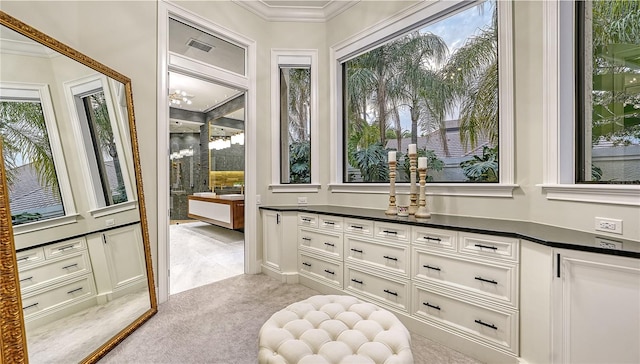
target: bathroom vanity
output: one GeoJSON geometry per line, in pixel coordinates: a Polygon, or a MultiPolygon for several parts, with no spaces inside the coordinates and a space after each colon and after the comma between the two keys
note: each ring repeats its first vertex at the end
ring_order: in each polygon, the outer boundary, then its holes
{"type": "Polygon", "coordinates": [[[201,193],[188,196],[188,217],[212,224],[235,230],[244,228],[244,195],[239,194],[221,195],[217,195],[213,193],[201,193]]]}

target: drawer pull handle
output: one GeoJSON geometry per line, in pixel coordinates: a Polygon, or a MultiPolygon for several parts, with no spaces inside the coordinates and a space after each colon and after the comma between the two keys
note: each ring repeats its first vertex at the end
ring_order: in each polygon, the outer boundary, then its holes
{"type": "Polygon", "coordinates": [[[427,302],[423,302],[423,305],[427,306],[431,308],[438,309],[436,310],[441,310],[441,308],[439,306],[433,305],[427,302]]]}
{"type": "Polygon", "coordinates": [[[67,292],[69,294],[70,294],[83,290],[83,287],[79,287],[81,288],[77,288],[67,292]]]}
{"type": "Polygon", "coordinates": [[[20,279],[20,282],[29,281],[27,280],[31,280],[33,279],[32,275],[31,277],[23,278],[25,279],[20,279]]]}
{"type": "Polygon", "coordinates": [[[382,232],[387,234],[391,234],[396,235],[399,233],[396,231],[383,230],[382,232]]]}
{"type": "Polygon", "coordinates": [[[384,258],[389,260],[398,261],[398,258],[393,257],[389,256],[385,256],[387,255],[383,256],[384,258]]]}
{"type": "Polygon", "coordinates": [[[310,267],[311,267],[311,264],[306,262],[301,263],[305,266],[310,267]]]}
{"type": "Polygon", "coordinates": [[[363,229],[363,226],[353,225],[351,225],[351,228],[356,229],[361,229],[359,230],[363,229]]]}
{"type": "Polygon", "coordinates": [[[307,237],[303,237],[302,240],[309,241],[311,241],[311,238],[307,237]]]}
{"type": "Polygon", "coordinates": [[[480,320],[475,320],[475,322],[479,324],[493,329],[496,330],[498,329],[495,325],[486,323],[480,320]]]}
{"type": "Polygon", "coordinates": [[[66,250],[71,249],[75,246],[73,245],[66,245],[68,246],[61,247],[56,250],[61,251],[62,251],[66,250]]]}
{"type": "Polygon", "coordinates": [[[398,296],[398,294],[399,293],[395,292],[385,289],[384,292],[390,294],[394,296],[398,296]]]}
{"type": "Polygon", "coordinates": [[[335,275],[335,272],[325,269],[324,271],[329,274],[334,275],[335,275]]]}
{"type": "Polygon", "coordinates": [[[425,236],[424,239],[427,240],[441,242],[441,239],[439,238],[434,238],[427,236],[425,236]]]}
{"type": "Polygon", "coordinates": [[[38,306],[39,303],[36,302],[36,303],[23,307],[23,311],[24,310],[34,307],[38,306]]]}
{"type": "Polygon", "coordinates": [[[323,222],[327,225],[335,225],[335,222],[329,221],[328,221],[323,222]]]}
{"type": "Polygon", "coordinates": [[[497,251],[498,248],[494,246],[491,246],[479,244],[475,244],[475,246],[480,248],[483,249],[481,248],[491,249],[495,251],[497,251]]]}
{"type": "Polygon", "coordinates": [[[304,222],[310,223],[311,221],[311,219],[307,218],[302,218],[300,219],[304,222]]]}
{"type": "Polygon", "coordinates": [[[352,248],[351,247],[351,251],[353,251],[357,253],[363,253],[363,251],[358,249],[352,248]]]}
{"type": "Polygon", "coordinates": [[[363,284],[363,281],[362,281],[355,279],[351,279],[351,281],[359,284],[363,284]]]}
{"type": "Polygon", "coordinates": [[[485,279],[481,277],[475,277],[475,279],[480,281],[489,283],[494,284],[496,284],[497,286],[498,282],[497,281],[485,279]]]}
{"type": "Polygon", "coordinates": [[[68,269],[73,267],[77,267],[78,265],[79,264],[75,263],[67,266],[62,267],[62,269],[68,269]]]}
{"type": "Polygon", "coordinates": [[[441,271],[441,268],[437,267],[435,267],[427,265],[423,265],[423,267],[429,269],[439,271],[441,271]]]}
{"type": "Polygon", "coordinates": [[[335,247],[335,244],[327,242],[324,243],[324,244],[331,247],[335,247]]]}
{"type": "Polygon", "coordinates": [[[21,262],[29,260],[31,258],[28,256],[24,256],[26,257],[22,257],[18,259],[17,258],[17,262],[21,262]]]}

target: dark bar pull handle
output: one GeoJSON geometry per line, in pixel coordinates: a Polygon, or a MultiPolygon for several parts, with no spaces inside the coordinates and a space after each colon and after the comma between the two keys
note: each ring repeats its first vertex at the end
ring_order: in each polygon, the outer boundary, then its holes
{"type": "Polygon", "coordinates": [[[305,266],[310,267],[311,267],[311,264],[306,262],[301,263],[305,266]]]}
{"type": "Polygon", "coordinates": [[[425,236],[424,239],[427,240],[441,242],[441,239],[439,238],[434,238],[427,236],[425,236]]]}
{"type": "Polygon", "coordinates": [[[329,274],[334,275],[335,275],[335,272],[325,269],[324,271],[329,274]]]}
{"type": "Polygon", "coordinates": [[[441,268],[431,266],[427,265],[423,265],[423,267],[429,269],[439,271],[441,271],[441,268]]]}
{"type": "Polygon", "coordinates": [[[323,222],[327,225],[335,225],[335,222],[329,221],[328,221],[323,222]]]}
{"type": "Polygon", "coordinates": [[[351,281],[359,284],[363,284],[363,281],[362,281],[355,279],[351,279],[351,281]]]}
{"type": "Polygon", "coordinates": [[[77,267],[78,265],[79,264],[75,263],[67,266],[62,267],[62,269],[68,269],[73,267],[77,267]]]}
{"type": "Polygon", "coordinates": [[[335,247],[336,246],[332,243],[326,242],[324,244],[331,247],[335,247]]]}
{"type": "Polygon", "coordinates": [[[351,225],[351,228],[356,229],[360,229],[360,230],[364,228],[361,226],[355,225],[351,225]]]}
{"type": "Polygon", "coordinates": [[[75,246],[73,245],[66,245],[68,246],[61,247],[56,250],[61,251],[62,251],[66,250],[71,249],[75,246]]]}
{"type": "Polygon", "coordinates": [[[497,281],[485,279],[481,277],[475,277],[475,279],[480,281],[489,283],[494,284],[496,284],[497,286],[498,282],[497,281]]]}
{"type": "Polygon", "coordinates": [[[482,248],[491,249],[495,251],[497,251],[498,248],[494,246],[491,246],[479,244],[475,244],[476,247],[482,248]]]}
{"type": "Polygon", "coordinates": [[[398,258],[387,256],[385,254],[384,258],[390,260],[394,261],[398,261],[398,258]]]}
{"type": "Polygon", "coordinates": [[[496,330],[498,329],[495,325],[486,323],[480,320],[475,320],[475,322],[479,324],[493,329],[496,330]]]}
{"type": "Polygon", "coordinates": [[[20,282],[29,281],[27,280],[31,280],[33,279],[32,275],[31,277],[23,278],[25,279],[20,279],[20,282]]]}
{"type": "Polygon", "coordinates": [[[36,302],[36,303],[23,307],[23,310],[30,309],[28,308],[36,307],[39,303],[36,302]]]}
{"type": "Polygon", "coordinates": [[[441,308],[439,306],[433,305],[427,302],[423,302],[423,305],[427,306],[431,308],[438,309],[436,310],[441,310],[441,308]]]}
{"type": "Polygon", "coordinates": [[[24,256],[26,257],[22,257],[18,259],[17,258],[17,262],[21,262],[29,260],[31,258],[28,256],[24,256]]]}
{"type": "Polygon", "coordinates": [[[398,234],[397,231],[395,231],[383,230],[383,233],[396,235],[398,234]]]}
{"type": "Polygon", "coordinates": [[[79,287],[81,288],[77,288],[67,292],[69,294],[71,294],[75,292],[83,290],[83,287],[79,287]]]}
{"type": "Polygon", "coordinates": [[[311,219],[307,218],[302,218],[300,219],[304,222],[311,222],[311,219]]]}
{"type": "Polygon", "coordinates": [[[303,237],[302,240],[309,241],[311,241],[311,238],[307,237],[303,237]]]}
{"type": "Polygon", "coordinates": [[[351,251],[353,251],[357,253],[363,253],[363,251],[358,249],[352,248],[351,247],[351,251]]]}
{"type": "Polygon", "coordinates": [[[385,289],[384,292],[395,296],[398,296],[398,294],[399,293],[395,292],[385,289]]]}

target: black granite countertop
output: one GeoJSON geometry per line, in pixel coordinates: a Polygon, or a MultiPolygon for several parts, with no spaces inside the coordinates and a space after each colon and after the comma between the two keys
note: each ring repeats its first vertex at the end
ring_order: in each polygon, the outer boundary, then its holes
{"type": "Polygon", "coordinates": [[[640,241],[631,240],[547,225],[538,223],[484,218],[432,214],[431,218],[425,219],[411,217],[400,217],[393,215],[386,215],[383,210],[326,205],[308,205],[306,206],[260,206],[260,209],[284,212],[304,212],[343,217],[403,224],[461,231],[519,238],[552,247],[585,251],[636,258],[640,259],[640,241]],[[622,249],[618,250],[602,248],[598,246],[601,239],[618,242],[622,244],[622,249]]]}

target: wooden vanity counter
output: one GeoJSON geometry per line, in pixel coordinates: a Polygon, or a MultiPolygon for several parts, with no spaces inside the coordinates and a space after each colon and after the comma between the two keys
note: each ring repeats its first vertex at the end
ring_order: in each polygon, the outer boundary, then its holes
{"type": "Polygon", "coordinates": [[[225,195],[209,196],[202,196],[188,195],[188,217],[212,224],[235,230],[244,228],[244,195],[240,198],[221,198],[225,195]]]}

